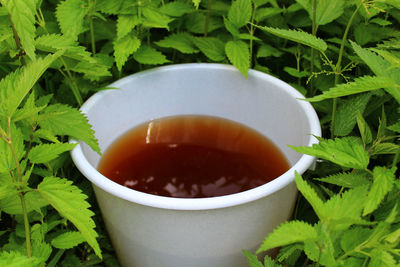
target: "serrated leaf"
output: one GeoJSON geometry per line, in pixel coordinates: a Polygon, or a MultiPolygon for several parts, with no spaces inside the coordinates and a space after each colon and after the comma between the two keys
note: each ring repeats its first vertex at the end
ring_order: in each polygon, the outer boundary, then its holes
{"type": "Polygon", "coordinates": [[[290,67],[284,67],[284,71],[291,75],[292,76],[296,78],[303,78],[309,76],[310,73],[306,71],[298,71],[297,69],[290,67]]]}
{"type": "Polygon", "coordinates": [[[249,67],[250,69],[250,58],[249,45],[244,42],[240,40],[236,40],[234,41],[228,41],[225,46],[225,51],[228,58],[231,63],[247,78],[249,67]]]}
{"type": "Polygon", "coordinates": [[[33,60],[35,60],[35,48],[34,43],[35,31],[36,29],[34,25],[35,23],[36,5],[35,1],[19,0],[6,0],[2,2],[6,8],[10,15],[11,19],[19,38],[23,48],[28,56],[33,60]]]}
{"type": "Polygon", "coordinates": [[[90,80],[93,81],[98,80],[102,77],[106,77],[111,76],[111,74],[108,70],[108,67],[104,65],[99,61],[94,61],[96,62],[92,63],[82,61],[80,62],[79,62],[74,66],[69,69],[74,72],[83,73],[85,78],[90,80]]]}
{"type": "Polygon", "coordinates": [[[100,248],[96,238],[98,236],[95,230],[95,223],[91,217],[95,214],[89,210],[90,205],[86,200],[87,196],[83,194],[81,190],[76,186],[72,185],[72,181],[55,177],[45,177],[42,182],[38,186],[38,191],[44,199],[46,199],[60,214],[62,216],[71,221],[80,232],[82,236],[94,250],[97,256],[102,258],[100,248]]]}
{"type": "Polygon", "coordinates": [[[202,0],[192,0],[193,3],[196,9],[198,9],[199,5],[201,1],[202,0]]]}
{"type": "Polygon", "coordinates": [[[133,30],[135,26],[139,25],[141,21],[140,21],[138,16],[136,15],[119,15],[117,21],[117,40],[120,39],[124,37],[133,30]]]}
{"type": "Polygon", "coordinates": [[[364,205],[364,209],[363,216],[369,214],[375,210],[383,200],[387,193],[391,191],[394,185],[395,177],[393,170],[378,166],[373,169],[373,183],[370,189],[366,203],[364,205]]]}
{"type": "Polygon", "coordinates": [[[388,252],[384,250],[381,248],[376,248],[378,249],[374,249],[371,253],[371,259],[369,263],[368,267],[389,267],[398,266],[397,262],[396,261],[392,255],[388,252]]]}
{"type": "Polygon", "coordinates": [[[45,163],[54,159],[58,157],[61,153],[72,150],[76,145],[77,144],[62,143],[58,143],[60,144],[40,144],[33,147],[30,151],[28,155],[28,157],[31,162],[36,164],[41,163],[45,163]]]}
{"type": "Polygon", "coordinates": [[[42,107],[33,107],[29,108],[25,107],[20,109],[17,109],[13,115],[12,120],[14,122],[15,122],[29,118],[37,114],[45,108],[45,106],[40,106],[42,107]]]}
{"type": "MultiPolygon", "coordinates": [[[[7,143],[2,139],[0,139],[0,173],[5,172],[10,172],[16,168],[16,164],[13,155],[12,151],[8,143],[7,143]]],[[[24,138],[20,128],[16,127],[14,123],[10,123],[10,130],[13,147],[18,160],[19,161],[21,160],[24,154],[25,147],[24,146],[24,138]]]]}
{"type": "Polygon", "coordinates": [[[46,107],[46,108],[39,118],[39,124],[41,128],[51,132],[55,135],[68,135],[76,139],[81,140],[90,146],[96,152],[100,153],[100,149],[98,145],[97,140],[94,136],[94,132],[91,128],[91,126],[88,122],[87,118],[78,110],[63,104],[56,104],[46,107]]]}
{"type": "Polygon", "coordinates": [[[322,178],[314,178],[319,181],[336,185],[341,187],[350,188],[355,188],[357,187],[371,184],[366,175],[367,174],[350,172],[351,173],[341,173],[322,178]]]}
{"type": "Polygon", "coordinates": [[[248,262],[249,266],[250,267],[264,267],[264,266],[258,259],[256,255],[246,250],[244,250],[242,251],[246,258],[248,262]]]}
{"type": "Polygon", "coordinates": [[[80,0],[66,0],[57,5],[56,11],[56,15],[61,31],[64,35],[68,36],[75,40],[77,39],[78,35],[84,31],[84,19],[88,11],[88,7],[80,0]]]}
{"type": "Polygon", "coordinates": [[[375,52],[379,55],[383,57],[384,59],[392,65],[392,67],[400,68],[400,58],[394,55],[388,51],[372,48],[371,50],[375,52]]]}
{"type": "Polygon", "coordinates": [[[395,87],[399,87],[391,78],[382,76],[362,76],[364,77],[357,78],[352,82],[337,85],[337,86],[332,88],[328,91],[324,91],[322,95],[319,95],[311,98],[305,99],[310,102],[315,102],[323,100],[351,95],[366,92],[380,89],[384,88],[395,87]]]}
{"type": "Polygon", "coordinates": [[[237,28],[239,28],[245,25],[250,21],[252,12],[252,5],[251,0],[235,0],[232,4],[228,12],[228,17],[229,21],[233,23],[237,28]]]}
{"type": "Polygon", "coordinates": [[[286,10],[278,7],[267,7],[265,8],[257,8],[255,16],[255,21],[260,22],[270,17],[280,14],[286,10]]]}
{"type": "Polygon", "coordinates": [[[334,129],[334,134],[337,136],[345,136],[350,134],[357,122],[356,118],[358,113],[363,113],[372,95],[368,93],[366,94],[358,95],[345,100],[341,103],[337,109],[336,113],[336,117],[334,129]]]}
{"type": "Polygon", "coordinates": [[[142,45],[134,54],[133,56],[136,61],[142,64],[147,64],[152,65],[163,64],[169,62],[170,62],[161,52],[151,47],[146,45],[142,45]]]}
{"type": "Polygon", "coordinates": [[[161,47],[168,48],[172,48],[177,50],[183,53],[190,54],[198,52],[198,50],[194,44],[192,43],[193,38],[190,34],[186,32],[181,32],[183,33],[175,33],[167,36],[162,40],[155,42],[155,44],[161,47]]]}
{"type": "Polygon", "coordinates": [[[348,252],[354,250],[357,246],[361,244],[368,239],[368,237],[372,234],[372,230],[368,228],[360,227],[354,227],[354,228],[346,230],[340,240],[340,245],[344,252],[348,252]]]}
{"type": "Polygon", "coordinates": [[[325,140],[321,139],[319,144],[315,144],[311,147],[300,147],[288,146],[300,153],[311,155],[317,157],[328,160],[343,167],[353,168],[358,169],[366,169],[369,162],[369,158],[367,153],[364,148],[359,139],[347,137],[342,138],[338,138],[325,140]]]}
{"type": "Polygon", "coordinates": [[[388,129],[395,132],[400,133],[400,120],[394,124],[387,127],[388,129]]]}
{"type": "MultiPolygon", "coordinates": [[[[16,192],[15,194],[11,195],[8,196],[8,198],[0,200],[0,206],[1,210],[9,214],[15,215],[19,214],[23,214],[23,211],[21,205],[21,200],[19,196],[18,196],[16,192]]],[[[38,192],[34,191],[29,191],[24,195],[25,197],[26,206],[27,212],[31,212],[33,210],[37,210],[48,205],[49,203],[38,194],[38,192]]]]}
{"type": "Polygon", "coordinates": [[[50,256],[52,252],[52,250],[51,246],[47,243],[36,240],[32,240],[32,256],[33,256],[41,260],[43,263],[47,261],[50,256]]]}
{"type": "Polygon", "coordinates": [[[320,51],[322,52],[326,50],[327,48],[327,44],[322,39],[318,38],[311,34],[304,32],[296,30],[290,30],[268,27],[263,27],[255,25],[258,28],[264,31],[279,37],[293,41],[310,47],[320,51]]]}
{"type": "Polygon", "coordinates": [[[173,1],[175,2],[170,2],[163,5],[159,8],[160,12],[169,16],[176,17],[180,17],[185,14],[194,11],[193,6],[188,3],[189,2],[177,1],[173,1]]]}
{"type": "Polygon", "coordinates": [[[156,9],[151,8],[147,7],[143,7],[145,8],[142,8],[142,13],[145,18],[143,21],[143,26],[151,28],[164,28],[168,30],[169,30],[169,28],[168,24],[174,20],[174,19],[166,15],[161,13],[156,9]]]}
{"type": "Polygon", "coordinates": [[[304,222],[298,221],[291,221],[289,222],[285,222],[275,229],[272,233],[267,236],[260,247],[257,251],[257,253],[273,248],[287,245],[299,242],[302,242],[310,240],[315,240],[318,238],[317,231],[310,225],[304,222]]]}
{"type": "Polygon", "coordinates": [[[29,258],[25,255],[18,251],[3,251],[1,252],[0,253],[0,266],[15,267],[38,267],[42,265],[43,264],[40,260],[35,257],[31,257],[29,258]]]}
{"type": "Polygon", "coordinates": [[[357,123],[360,133],[362,139],[364,144],[368,144],[372,142],[373,136],[372,138],[372,133],[367,123],[364,119],[360,112],[357,115],[356,120],[357,118],[357,123]]]}
{"type": "Polygon", "coordinates": [[[308,258],[314,261],[319,263],[324,266],[335,266],[336,262],[334,256],[334,248],[332,240],[330,234],[328,233],[327,226],[323,224],[319,223],[314,226],[314,228],[317,232],[319,238],[316,240],[306,240],[304,243],[304,251],[308,258]]]}
{"type": "Polygon", "coordinates": [[[130,55],[137,51],[141,44],[141,41],[136,37],[138,36],[127,34],[129,35],[127,35],[121,39],[115,40],[113,44],[114,44],[114,55],[117,67],[120,72],[122,68],[130,55]]]}
{"type": "Polygon", "coordinates": [[[96,3],[96,10],[100,11],[106,14],[115,15],[119,14],[119,12],[125,0],[112,0],[114,1],[106,0],[97,0],[96,3]]]}
{"type": "Polygon", "coordinates": [[[200,50],[206,56],[213,61],[219,62],[224,60],[225,58],[225,45],[222,41],[217,38],[211,37],[195,37],[194,39],[194,43],[200,50]]]}
{"type": "Polygon", "coordinates": [[[267,57],[271,56],[276,57],[280,57],[283,53],[274,47],[267,44],[261,44],[257,52],[257,58],[267,57]]]}
{"type": "Polygon", "coordinates": [[[51,240],[51,243],[53,247],[60,249],[69,249],[74,247],[85,241],[85,240],[80,232],[73,231],[75,232],[66,232],[57,236],[51,240]]]}
{"type": "Polygon", "coordinates": [[[238,38],[240,34],[238,27],[233,23],[229,20],[224,17],[224,21],[225,29],[232,34],[232,35],[235,39],[239,39],[238,38]]]}
{"type": "Polygon", "coordinates": [[[328,225],[329,229],[341,231],[347,228],[351,225],[357,223],[364,223],[361,217],[363,206],[367,198],[367,194],[368,188],[366,185],[361,187],[357,187],[344,192],[345,193],[335,195],[328,200],[328,201],[324,203],[324,208],[322,217],[320,219],[324,224],[328,225]]]}
{"type": "MultiPolygon", "coordinates": [[[[318,0],[316,7],[316,16],[315,23],[318,25],[324,25],[329,23],[333,21],[342,15],[344,10],[345,1],[341,0],[334,0],[336,1],[328,0],[318,0]]],[[[308,13],[311,20],[313,16],[312,11],[313,10],[312,5],[312,0],[295,0],[300,4],[301,4],[308,13]]]]}
{"type": "Polygon", "coordinates": [[[378,55],[366,49],[364,49],[354,42],[350,41],[351,44],[354,50],[357,54],[370,68],[377,76],[383,76],[388,77],[395,81],[397,85],[396,87],[384,87],[385,91],[392,95],[399,104],[400,102],[400,92],[399,88],[400,80],[400,69],[390,68],[391,64],[378,55]]]}
{"type": "Polygon", "coordinates": [[[400,146],[392,143],[381,143],[374,145],[370,150],[370,155],[374,155],[389,154],[396,154],[397,152],[400,148],[400,146]]]}
{"type": "Polygon", "coordinates": [[[46,56],[45,58],[40,58],[27,64],[28,65],[24,66],[9,74],[4,78],[0,82],[0,110],[3,116],[11,117],[35,83],[38,81],[41,76],[54,60],[60,56],[62,52],[58,52],[54,54],[46,56]]]}
{"type": "Polygon", "coordinates": [[[267,255],[264,258],[264,266],[267,267],[282,267],[282,265],[275,262],[272,258],[267,255]]]}
{"type": "Polygon", "coordinates": [[[297,188],[312,207],[315,213],[316,213],[318,217],[322,217],[324,203],[323,202],[319,197],[313,188],[304,180],[303,180],[301,176],[296,172],[295,175],[295,180],[297,188]]]}

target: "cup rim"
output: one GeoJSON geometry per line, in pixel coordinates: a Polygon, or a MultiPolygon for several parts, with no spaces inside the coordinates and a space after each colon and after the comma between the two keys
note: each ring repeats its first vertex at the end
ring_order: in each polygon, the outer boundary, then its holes
{"type": "MultiPolygon", "coordinates": [[[[73,139],[69,142],[77,144],[71,152],[72,158],[76,166],[85,177],[94,185],[104,191],[115,196],[128,201],[147,206],[164,209],[183,210],[206,210],[230,207],[239,205],[254,201],[272,194],[282,189],[294,181],[295,171],[302,175],[315,161],[315,157],[307,155],[302,155],[298,161],[288,170],[284,174],[265,184],[252,189],[237,193],[222,196],[203,198],[179,198],[160,196],[142,192],[131,189],[112,181],[97,171],[95,167],[91,165],[84,155],[80,141],[73,139]]],[[[143,75],[150,75],[154,72],[188,69],[207,69],[236,71],[241,75],[239,71],[234,67],[230,65],[214,63],[188,63],[186,64],[178,64],[158,67],[133,74],[125,77],[110,84],[109,87],[117,87],[122,84],[131,80],[133,76],[137,78],[143,75]]],[[[314,109],[310,103],[306,101],[298,101],[299,105],[305,113],[307,119],[310,126],[310,137],[307,145],[311,146],[319,141],[312,136],[321,136],[321,129],[318,117],[314,109]]],[[[291,86],[283,81],[268,74],[255,70],[249,70],[248,77],[252,76],[266,79],[295,98],[300,99],[304,99],[303,95],[291,86]]],[[[114,90],[104,90],[94,94],[84,103],[80,109],[84,114],[101,98],[114,90]]]]}

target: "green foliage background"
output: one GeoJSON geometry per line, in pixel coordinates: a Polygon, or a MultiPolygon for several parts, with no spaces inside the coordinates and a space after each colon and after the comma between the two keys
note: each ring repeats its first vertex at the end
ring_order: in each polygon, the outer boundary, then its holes
{"type": "Polygon", "coordinates": [[[278,257],[261,259],[255,254],[244,250],[250,266],[400,266],[400,185],[398,177],[400,118],[400,2],[396,0],[192,0],[63,0],[0,0],[0,259],[0,266],[119,266],[105,231],[89,182],[73,167],[68,153],[75,145],[67,143],[69,137],[83,140],[95,150],[99,149],[90,126],[77,108],[91,95],[121,77],[159,65],[193,62],[214,62],[232,64],[246,77],[250,68],[271,74],[289,83],[305,95],[317,110],[322,123],[323,135],[319,144],[312,147],[292,147],[295,151],[316,156],[320,159],[316,169],[296,178],[300,195],[291,221],[281,225],[264,240],[257,253],[281,246],[278,257]]]}

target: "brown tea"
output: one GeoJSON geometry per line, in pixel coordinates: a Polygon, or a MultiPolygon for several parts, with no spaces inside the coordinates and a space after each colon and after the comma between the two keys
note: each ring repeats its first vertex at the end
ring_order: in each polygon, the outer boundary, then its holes
{"type": "Polygon", "coordinates": [[[116,140],[107,150],[100,161],[98,169],[103,175],[120,184],[138,191],[163,196],[183,198],[197,198],[221,196],[240,192],[251,189],[269,182],[289,169],[288,162],[281,152],[273,143],[260,133],[246,126],[230,120],[209,116],[184,115],[180,116],[167,117],[150,121],[133,128],[116,140]]]}

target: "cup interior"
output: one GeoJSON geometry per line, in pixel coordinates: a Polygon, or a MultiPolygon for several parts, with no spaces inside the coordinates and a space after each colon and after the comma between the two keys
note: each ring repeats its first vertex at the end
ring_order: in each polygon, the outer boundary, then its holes
{"type": "MultiPolygon", "coordinates": [[[[309,146],[317,141],[312,135],[320,136],[320,127],[317,115],[311,105],[307,102],[299,99],[304,98],[299,92],[287,84],[269,75],[257,71],[251,70],[246,80],[233,66],[215,64],[183,64],[162,67],[128,76],[110,85],[119,89],[113,89],[102,91],[94,95],[82,106],[82,110],[86,115],[95,132],[102,152],[116,139],[131,128],[150,120],[175,115],[205,115],[221,117],[235,121],[251,127],[269,138],[284,154],[292,167],[288,172],[268,184],[261,186],[265,188],[262,194],[259,188],[252,189],[257,197],[280,188],[294,179],[294,169],[301,173],[311,166],[314,159],[308,156],[302,155],[289,148],[288,145],[303,146],[309,146]]],[[[90,181],[107,190],[116,191],[124,191],[125,199],[127,194],[143,197],[142,193],[120,186],[109,180],[96,171],[100,156],[82,142],[72,153],[76,165],[90,181]]],[[[248,191],[235,194],[243,197],[247,202],[250,197],[245,195],[248,191]]],[[[218,198],[232,198],[232,196],[223,196],[218,198]]],[[[185,199],[176,199],[175,201],[185,201],[185,199]]]]}

